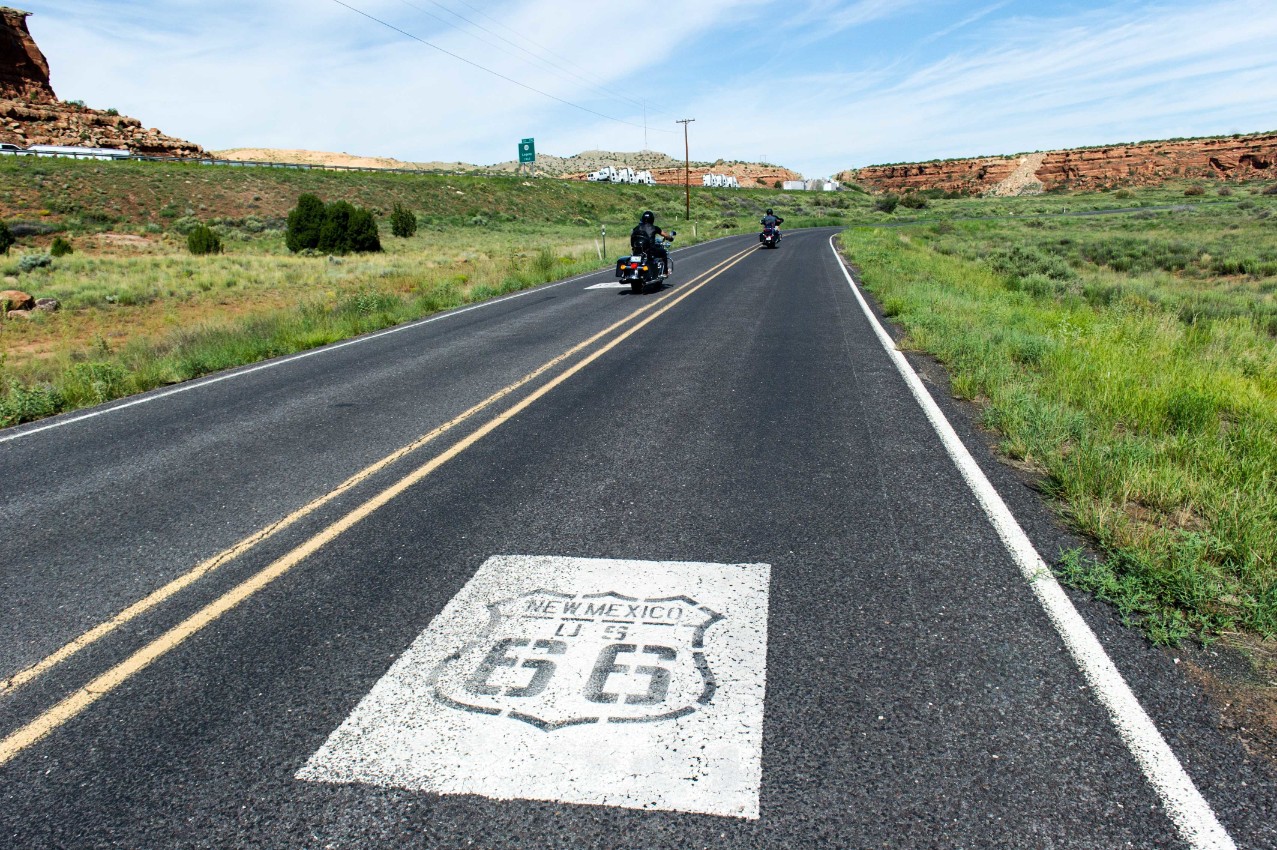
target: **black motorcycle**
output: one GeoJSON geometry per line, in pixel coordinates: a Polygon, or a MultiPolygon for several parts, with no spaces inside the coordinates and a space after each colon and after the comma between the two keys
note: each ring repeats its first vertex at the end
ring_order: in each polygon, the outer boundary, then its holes
{"type": "MultiPolygon", "coordinates": [[[[659,257],[654,253],[643,251],[619,258],[616,267],[616,277],[630,284],[632,293],[641,294],[649,284],[660,284],[672,273],[672,259],[659,257]]],[[[676,234],[675,230],[667,242],[658,236],[658,244],[668,245],[676,234]]]]}
{"type": "Polygon", "coordinates": [[[779,229],[775,226],[771,225],[766,225],[758,237],[763,248],[777,248],[781,237],[779,229]]]}

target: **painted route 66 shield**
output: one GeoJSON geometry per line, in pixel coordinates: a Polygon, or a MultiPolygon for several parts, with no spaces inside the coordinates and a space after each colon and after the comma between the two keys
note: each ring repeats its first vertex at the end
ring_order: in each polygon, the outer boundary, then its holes
{"type": "Polygon", "coordinates": [[[571,594],[539,589],[488,604],[490,619],[482,634],[444,659],[432,672],[429,694],[441,704],[455,710],[510,718],[546,731],[594,723],[655,723],[688,715],[711,704],[717,685],[703,650],[705,634],[723,616],[687,596],[637,598],[613,592],[571,594]]]}

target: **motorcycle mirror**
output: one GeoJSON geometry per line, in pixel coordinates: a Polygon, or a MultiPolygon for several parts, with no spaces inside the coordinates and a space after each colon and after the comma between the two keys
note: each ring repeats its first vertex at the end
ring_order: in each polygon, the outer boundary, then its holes
{"type": "Polygon", "coordinates": [[[677,235],[677,231],[671,231],[671,236],[675,236],[677,235]]]}

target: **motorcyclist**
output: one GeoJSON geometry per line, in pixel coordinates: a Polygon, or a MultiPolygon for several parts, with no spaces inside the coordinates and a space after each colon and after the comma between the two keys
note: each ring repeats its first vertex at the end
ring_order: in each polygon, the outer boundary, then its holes
{"type": "Polygon", "coordinates": [[[772,227],[776,228],[778,239],[780,235],[780,229],[779,225],[783,223],[784,219],[774,214],[772,208],[767,208],[764,216],[761,218],[760,223],[765,227],[772,227]]]}
{"type": "Polygon", "coordinates": [[[657,235],[668,241],[673,241],[674,234],[665,232],[655,225],[655,217],[653,212],[649,210],[642,213],[639,224],[634,228],[631,234],[631,249],[637,253],[647,253],[661,261],[663,272],[667,277],[670,272],[670,263],[668,253],[664,246],[657,241],[657,235]]]}

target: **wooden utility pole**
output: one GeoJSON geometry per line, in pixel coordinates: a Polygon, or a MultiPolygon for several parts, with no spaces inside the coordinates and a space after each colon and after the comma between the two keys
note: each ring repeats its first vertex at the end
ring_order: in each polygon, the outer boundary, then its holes
{"type": "Polygon", "coordinates": [[[686,219],[690,221],[690,150],[688,142],[688,129],[687,125],[697,119],[680,119],[675,122],[684,125],[685,143],[685,171],[686,219]]]}

